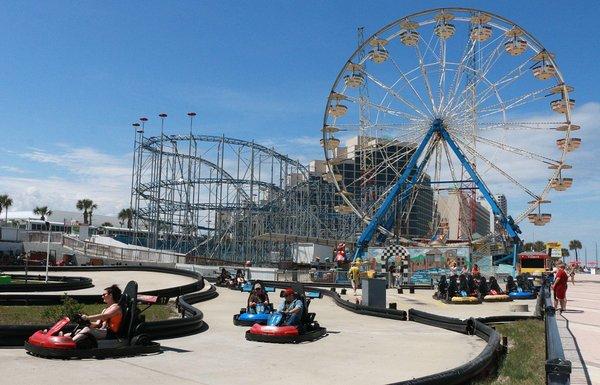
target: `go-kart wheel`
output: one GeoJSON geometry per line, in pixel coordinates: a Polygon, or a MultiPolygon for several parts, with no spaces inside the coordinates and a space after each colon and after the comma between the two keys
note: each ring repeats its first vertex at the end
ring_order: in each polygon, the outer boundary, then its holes
{"type": "Polygon", "coordinates": [[[146,346],[150,345],[151,341],[149,336],[145,334],[142,334],[135,336],[132,340],[131,344],[137,346],[146,346]]]}

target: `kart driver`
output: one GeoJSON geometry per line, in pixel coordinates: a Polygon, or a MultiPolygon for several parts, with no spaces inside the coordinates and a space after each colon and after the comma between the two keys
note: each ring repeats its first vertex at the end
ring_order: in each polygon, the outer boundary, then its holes
{"type": "Polygon", "coordinates": [[[267,293],[263,286],[262,282],[258,281],[254,283],[253,291],[252,289],[248,299],[248,310],[252,313],[257,313],[257,305],[262,305],[267,306],[269,303],[269,298],[267,293]]]}
{"type": "Polygon", "coordinates": [[[73,337],[73,341],[77,342],[79,340],[85,337],[86,334],[91,334],[98,340],[107,338],[108,333],[115,335],[118,333],[122,321],[123,315],[121,309],[118,303],[121,297],[121,290],[117,285],[113,284],[112,286],[105,288],[102,297],[103,301],[108,305],[100,314],[94,315],[81,315],[82,319],[91,322],[90,326],[84,328],[73,337]]]}
{"type": "Polygon", "coordinates": [[[295,326],[300,325],[303,308],[303,304],[301,300],[295,297],[294,289],[290,288],[283,289],[285,301],[281,302],[278,308],[278,312],[282,313],[284,317],[283,325],[295,326]]]}

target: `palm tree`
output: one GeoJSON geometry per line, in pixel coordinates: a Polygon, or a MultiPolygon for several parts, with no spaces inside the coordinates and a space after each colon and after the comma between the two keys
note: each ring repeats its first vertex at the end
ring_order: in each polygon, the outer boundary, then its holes
{"type": "Polygon", "coordinates": [[[97,206],[92,200],[88,199],[77,200],[76,207],[77,209],[83,211],[84,226],[85,225],[92,225],[92,216],[93,210],[97,208],[97,206]]]}
{"type": "Polygon", "coordinates": [[[106,227],[113,227],[113,224],[110,222],[105,222],[101,224],[101,226],[106,227]]]}
{"type": "Polygon", "coordinates": [[[130,208],[126,208],[128,209],[123,209],[119,212],[118,217],[118,219],[123,221],[127,221],[127,228],[130,229],[132,228],[132,223],[133,217],[136,211],[130,208]]]}
{"type": "Polygon", "coordinates": [[[578,262],[578,255],[577,251],[578,249],[582,249],[582,245],[580,241],[578,240],[571,240],[569,243],[569,250],[574,250],[575,252],[576,262],[578,262]]]}
{"type": "Polygon", "coordinates": [[[5,222],[8,223],[7,212],[8,214],[8,208],[13,205],[13,201],[8,195],[4,194],[5,195],[0,195],[0,214],[2,211],[2,209],[5,209],[5,222]]]}
{"type": "Polygon", "coordinates": [[[564,260],[564,258],[569,256],[570,255],[569,250],[565,248],[561,248],[561,256],[564,260]]]}
{"type": "Polygon", "coordinates": [[[47,216],[53,215],[52,214],[52,210],[49,210],[47,206],[38,207],[40,206],[37,207],[33,209],[33,213],[36,215],[40,215],[40,219],[43,221],[45,221],[47,216]]]}
{"type": "Polygon", "coordinates": [[[526,251],[532,251],[534,246],[534,244],[530,242],[528,242],[523,244],[523,250],[526,251]]]}
{"type": "Polygon", "coordinates": [[[546,246],[544,242],[542,241],[536,241],[533,245],[534,252],[535,251],[540,252],[545,250],[546,248],[546,246]]]}

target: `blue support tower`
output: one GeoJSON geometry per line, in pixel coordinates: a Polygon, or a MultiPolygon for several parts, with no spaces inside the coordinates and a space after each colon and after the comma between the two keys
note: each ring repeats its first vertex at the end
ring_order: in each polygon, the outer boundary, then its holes
{"type": "MultiPolygon", "coordinates": [[[[517,225],[502,211],[487,187],[463,153],[446,130],[441,119],[435,119],[430,128],[404,168],[402,173],[379,208],[373,216],[357,242],[354,259],[362,257],[366,250],[378,227],[382,225],[389,229],[393,224],[393,217],[383,224],[387,212],[390,208],[405,184],[408,185],[400,197],[400,204],[405,198],[409,191],[414,185],[423,171],[434,145],[430,147],[420,165],[416,166],[427,145],[434,137],[433,141],[444,140],[448,144],[492,209],[494,216],[498,217],[501,224],[516,246],[520,241],[518,235],[520,231],[517,225]]],[[[513,251],[513,262],[514,260],[516,251],[513,251]]]]}

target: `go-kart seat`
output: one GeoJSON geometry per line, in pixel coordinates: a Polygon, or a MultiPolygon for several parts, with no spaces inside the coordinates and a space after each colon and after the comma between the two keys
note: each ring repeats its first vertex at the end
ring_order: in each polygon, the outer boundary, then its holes
{"type": "Polygon", "coordinates": [[[512,276],[508,276],[506,280],[506,292],[509,293],[517,290],[517,285],[516,285],[512,276]]]}
{"type": "Polygon", "coordinates": [[[107,339],[124,339],[131,341],[136,328],[140,324],[139,311],[137,307],[137,296],[138,286],[135,281],[130,281],[123,292],[119,301],[119,305],[123,315],[121,324],[117,333],[107,333],[107,339]]]}
{"type": "Polygon", "coordinates": [[[485,277],[482,276],[480,279],[478,290],[482,297],[487,295],[489,292],[489,288],[485,277]]]}
{"type": "Polygon", "coordinates": [[[444,298],[448,290],[448,283],[446,275],[442,275],[439,280],[438,285],[438,298],[444,298]]]}
{"type": "Polygon", "coordinates": [[[457,278],[458,277],[454,275],[450,277],[447,292],[446,299],[449,299],[455,296],[456,296],[458,289],[457,278]]]}
{"type": "Polygon", "coordinates": [[[493,277],[493,276],[489,278],[489,288],[490,290],[494,290],[499,294],[503,293],[495,277],[493,277]]]}

